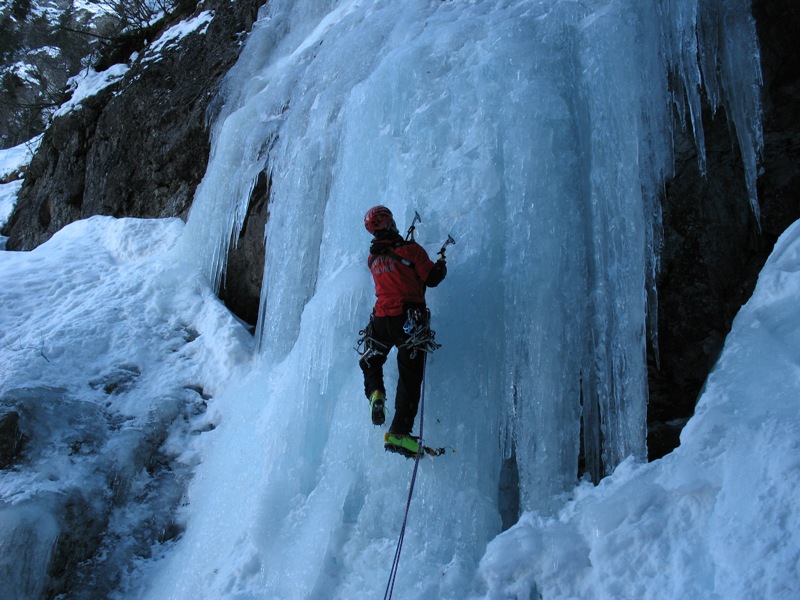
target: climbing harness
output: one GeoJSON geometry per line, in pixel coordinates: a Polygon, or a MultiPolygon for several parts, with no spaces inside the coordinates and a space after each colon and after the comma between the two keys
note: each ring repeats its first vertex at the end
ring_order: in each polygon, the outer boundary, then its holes
{"type": "MultiPolygon", "coordinates": [[[[429,353],[441,347],[435,340],[435,331],[430,328],[430,311],[426,308],[412,308],[407,310],[407,319],[403,326],[404,332],[409,336],[406,342],[398,347],[403,348],[410,348],[410,358],[416,358],[418,351],[429,353]]],[[[373,329],[373,315],[365,328],[359,331],[359,337],[355,350],[361,356],[360,360],[369,366],[369,360],[376,355],[384,355],[388,353],[389,347],[375,339],[373,329]]]]}
{"type": "Polygon", "coordinates": [[[401,528],[397,545],[385,593],[384,600],[391,600],[398,569],[406,528],[408,517],[420,459],[423,451],[422,439],[423,441],[425,376],[426,372],[427,353],[423,355],[423,371],[422,386],[419,407],[420,422],[419,435],[420,444],[415,459],[407,500],[403,522],[401,528]]]}

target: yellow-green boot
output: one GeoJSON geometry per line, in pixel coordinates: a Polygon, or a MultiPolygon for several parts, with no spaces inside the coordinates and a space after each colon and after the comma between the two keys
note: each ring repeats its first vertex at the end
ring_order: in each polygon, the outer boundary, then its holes
{"type": "Polygon", "coordinates": [[[386,410],[385,406],[386,400],[385,393],[380,390],[374,390],[369,398],[372,423],[375,425],[381,425],[385,422],[386,414],[386,410]]]}
{"type": "Polygon", "coordinates": [[[419,440],[416,436],[390,433],[387,432],[384,436],[385,446],[385,450],[397,453],[410,458],[416,457],[418,453],[421,454],[419,440]]]}

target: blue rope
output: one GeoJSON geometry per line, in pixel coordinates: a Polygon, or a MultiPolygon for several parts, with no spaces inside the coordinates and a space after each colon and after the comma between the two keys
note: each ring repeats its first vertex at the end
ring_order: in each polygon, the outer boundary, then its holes
{"type": "Polygon", "coordinates": [[[423,428],[424,406],[424,395],[427,353],[423,353],[423,373],[419,409],[420,420],[419,441],[418,450],[416,456],[406,504],[405,513],[388,582],[384,598],[384,600],[391,600],[393,592],[395,580],[397,575],[400,556],[403,544],[411,501],[418,469],[419,461],[423,451],[423,428]]]}

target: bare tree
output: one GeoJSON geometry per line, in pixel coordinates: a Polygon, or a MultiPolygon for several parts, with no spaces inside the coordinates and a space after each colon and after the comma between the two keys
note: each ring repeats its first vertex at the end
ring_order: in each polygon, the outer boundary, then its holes
{"type": "Polygon", "coordinates": [[[171,14],[180,3],[180,0],[112,0],[110,3],[114,13],[120,20],[120,33],[130,29],[142,29],[147,27],[162,16],[171,14]]]}

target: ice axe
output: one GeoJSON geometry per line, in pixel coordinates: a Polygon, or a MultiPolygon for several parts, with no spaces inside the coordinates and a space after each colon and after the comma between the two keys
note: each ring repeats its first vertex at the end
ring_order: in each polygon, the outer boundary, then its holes
{"type": "Polygon", "coordinates": [[[447,239],[440,249],[437,254],[440,255],[442,259],[445,259],[445,251],[447,246],[456,243],[452,236],[453,235],[448,235],[447,239]]]}
{"type": "Polygon", "coordinates": [[[410,240],[408,239],[414,240],[414,236],[415,226],[417,222],[421,223],[421,218],[418,212],[415,209],[415,215],[411,225],[408,230],[406,237],[406,241],[410,240]]]}

